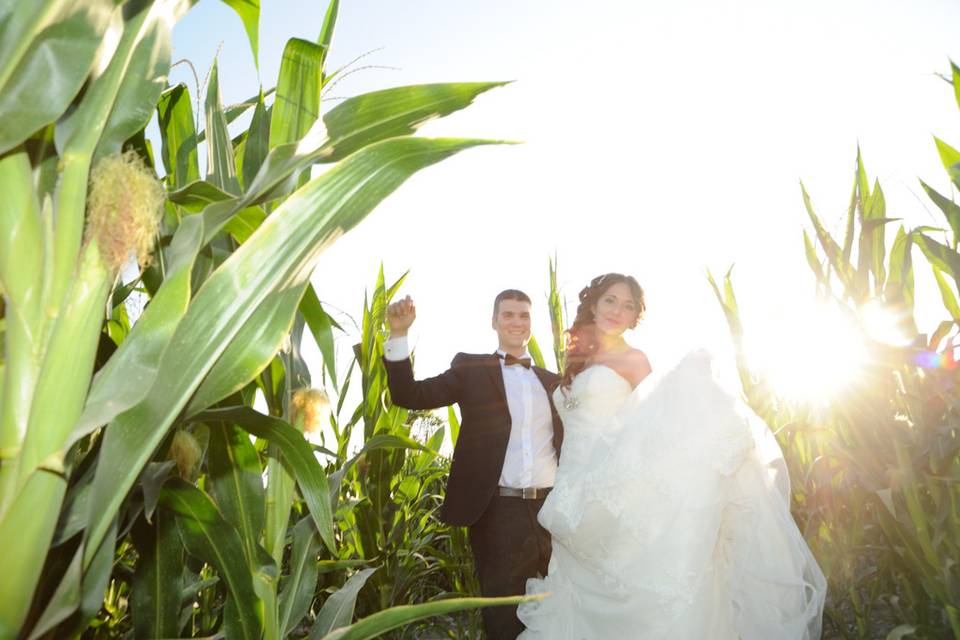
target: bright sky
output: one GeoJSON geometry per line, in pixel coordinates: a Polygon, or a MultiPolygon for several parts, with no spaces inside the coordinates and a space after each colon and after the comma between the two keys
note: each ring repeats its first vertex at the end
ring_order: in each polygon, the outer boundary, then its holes
{"type": "MultiPolygon", "coordinates": [[[[848,203],[858,140],[871,178],[879,177],[887,198],[888,216],[903,218],[909,226],[946,223],[921,194],[918,176],[945,194],[951,192],[931,135],[960,146],[960,116],[950,86],[933,74],[949,70],[948,57],[960,60],[960,5],[953,1],[835,0],[675,0],[668,2],[533,0],[409,0],[405,2],[343,0],[330,58],[331,69],[378,48],[360,63],[395,68],[359,70],[333,89],[331,96],[347,96],[391,86],[442,81],[517,80],[514,84],[487,94],[466,111],[426,126],[421,135],[475,136],[524,141],[524,145],[473,149],[416,175],[324,255],[313,280],[321,300],[359,319],[364,290],[372,287],[381,260],[391,281],[410,269],[403,292],[416,298],[418,374],[439,374],[457,351],[491,352],[497,344],[489,325],[491,300],[502,288],[522,288],[534,298],[534,333],[549,354],[550,333],[545,304],[548,256],[559,254],[560,282],[574,312],[577,291],[593,276],[610,271],[633,273],[647,290],[648,320],[629,340],[657,362],[672,359],[694,344],[726,344],[726,325],[704,277],[707,267],[719,277],[735,262],[735,286],[749,326],[775,330],[810,304],[814,284],[803,256],[802,229],[807,225],[798,182],[803,179],[825,224],[839,233],[848,203]]],[[[210,1],[199,3],[174,30],[174,59],[189,58],[204,75],[219,46],[222,95],[228,105],[257,93],[258,79],[240,21],[225,4],[210,1]]],[[[293,36],[316,40],[326,8],[325,2],[265,0],[261,19],[260,66],[263,86],[274,86],[284,43],[293,36]]],[[[179,65],[170,80],[195,86],[191,73],[179,65]]],[[[936,293],[920,290],[921,302],[937,310],[936,293]]],[[[339,341],[345,361],[354,337],[339,341]]],[[[917,270],[928,269],[917,251],[917,270]]],[[[310,367],[319,376],[318,355],[310,367]]]]}

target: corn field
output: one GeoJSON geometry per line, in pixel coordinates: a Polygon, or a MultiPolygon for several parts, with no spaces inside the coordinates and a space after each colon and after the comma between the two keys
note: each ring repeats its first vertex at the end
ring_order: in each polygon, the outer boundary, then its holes
{"type": "MultiPolygon", "coordinates": [[[[960,376],[955,357],[956,329],[960,324],[957,288],[960,283],[960,206],[921,181],[925,193],[944,217],[944,228],[899,226],[889,247],[886,227],[893,222],[879,182],[870,183],[859,151],[842,239],[836,240],[819,218],[805,189],[801,193],[813,229],[802,238],[817,297],[849,318],[867,336],[868,314],[878,306],[894,317],[908,347],[870,341],[865,375],[827,407],[817,407],[783,398],[769,380],[752,370],[742,345],[750,330],[742,324],[730,272],[722,284],[710,279],[724,312],[737,353],[743,390],[750,404],[775,432],[788,460],[793,483],[794,515],[829,580],[824,638],[960,638],[960,376]],[[915,278],[934,278],[946,312],[940,324],[921,333],[914,316],[915,278]],[[914,254],[925,258],[914,269],[914,254]]],[[[953,186],[960,188],[960,152],[938,138],[935,145],[953,186]]],[[[960,68],[953,65],[950,79],[960,107],[960,68]]]]}
{"type": "MultiPolygon", "coordinates": [[[[424,419],[385,404],[381,354],[384,309],[394,290],[377,283],[363,317],[363,336],[350,371],[338,377],[332,348],[336,322],[326,313],[311,282],[318,255],[414,173],[463,150],[496,141],[414,137],[420,123],[458,111],[500,83],[451,83],[391,88],[350,98],[329,109],[321,100],[323,88],[341,73],[326,66],[339,8],[332,0],[315,41],[289,39],[275,86],[238,105],[222,105],[216,60],[207,78],[201,129],[186,85],[167,86],[173,25],[195,3],[187,0],[3,0],[0,7],[0,280],[3,292],[0,449],[0,638],[130,637],[367,638],[440,624],[439,633],[473,633],[474,618],[454,612],[503,602],[474,598],[462,532],[446,530],[433,516],[447,462],[434,451],[441,434],[422,444],[409,435],[424,419]],[[335,409],[313,385],[299,348],[307,330],[321,347],[326,385],[341,392],[335,409]],[[332,449],[312,445],[303,433],[332,425],[337,440],[332,449]],[[363,401],[341,421],[346,389],[357,377],[363,401]],[[363,449],[348,458],[351,432],[363,428],[363,449]],[[159,149],[143,133],[154,117],[160,132],[159,149]],[[237,117],[253,114],[246,129],[237,133],[237,117]],[[200,145],[205,145],[205,172],[200,174],[200,145]]],[[[259,3],[226,0],[244,23],[256,59],[259,3]]]]}
{"type": "MultiPolygon", "coordinates": [[[[437,517],[449,464],[440,444],[459,435],[457,416],[410,412],[391,404],[382,361],[386,308],[406,278],[388,283],[381,267],[358,315],[358,339],[345,370],[338,369],[336,343],[348,335],[321,302],[315,269],[321,251],[355,226],[411,175],[464,150],[496,140],[417,137],[420,124],[467,108],[477,96],[504,83],[449,83],[388,88],[327,105],[323,90],[347,70],[326,67],[340,6],[331,0],[315,40],[289,39],[275,84],[237,105],[222,105],[216,59],[199,96],[169,82],[172,28],[197,0],[0,0],[0,639],[227,637],[249,639],[480,638],[479,608],[523,599],[480,599],[465,530],[442,524],[437,517]],[[322,352],[321,379],[314,381],[300,350],[308,334],[322,352]],[[144,133],[152,121],[159,127],[159,143],[144,133]]],[[[911,346],[870,343],[868,372],[834,404],[819,408],[782,397],[744,355],[745,328],[730,272],[714,288],[734,340],[745,398],[777,435],[792,472],[795,517],[829,580],[824,638],[960,638],[960,382],[954,345],[960,321],[960,204],[920,183],[946,221],[945,228],[887,229],[892,222],[879,182],[871,184],[858,152],[843,238],[834,239],[802,190],[812,229],[803,238],[817,296],[858,323],[877,304],[895,315],[911,346]],[[916,277],[933,277],[946,313],[937,327],[918,327],[913,310],[916,277]]],[[[556,368],[564,368],[566,314],[555,259],[549,262],[548,303],[556,368]]],[[[259,2],[224,0],[242,21],[256,60],[259,2]]],[[[953,184],[960,189],[960,151],[937,139],[937,150],[953,184]]],[[[546,358],[534,339],[530,353],[541,367],[546,358]]],[[[950,74],[960,107],[960,68],[950,74]]]]}

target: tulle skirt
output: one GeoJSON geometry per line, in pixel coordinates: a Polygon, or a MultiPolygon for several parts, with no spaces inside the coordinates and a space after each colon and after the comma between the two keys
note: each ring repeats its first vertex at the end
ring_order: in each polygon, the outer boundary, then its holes
{"type": "MultiPolygon", "coordinates": [[[[553,535],[553,552],[547,577],[528,581],[527,594],[548,593],[543,600],[521,605],[518,615],[528,629],[520,636],[523,640],[692,639],[738,640],[818,640],[827,583],[790,513],[789,479],[782,453],[769,429],[735,395],[717,383],[709,355],[694,351],[667,373],[646,379],[613,414],[590,424],[590,414],[565,416],[566,438],[555,487],[540,512],[540,521],[553,535]]],[[[590,386],[619,384],[612,370],[600,368],[580,374],[592,376],[590,386]]]]}

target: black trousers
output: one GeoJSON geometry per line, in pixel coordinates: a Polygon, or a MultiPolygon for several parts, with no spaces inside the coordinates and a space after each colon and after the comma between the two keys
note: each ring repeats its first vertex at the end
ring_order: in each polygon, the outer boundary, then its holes
{"type": "MultiPolygon", "coordinates": [[[[468,528],[469,540],[475,560],[482,595],[486,597],[524,595],[528,578],[546,575],[551,551],[550,535],[537,521],[537,515],[543,504],[543,499],[527,500],[517,497],[503,497],[496,495],[491,501],[481,518],[468,528]]],[[[487,640],[514,640],[524,629],[516,614],[517,606],[500,606],[481,609],[487,640]]]]}

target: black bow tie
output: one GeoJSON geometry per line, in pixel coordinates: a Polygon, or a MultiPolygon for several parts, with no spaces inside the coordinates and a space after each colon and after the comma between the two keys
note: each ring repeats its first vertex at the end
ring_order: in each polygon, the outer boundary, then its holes
{"type": "Polygon", "coordinates": [[[521,358],[516,357],[510,354],[503,355],[498,353],[498,356],[504,359],[505,366],[510,366],[516,364],[523,366],[525,368],[530,369],[531,365],[531,359],[527,357],[521,358]]]}

